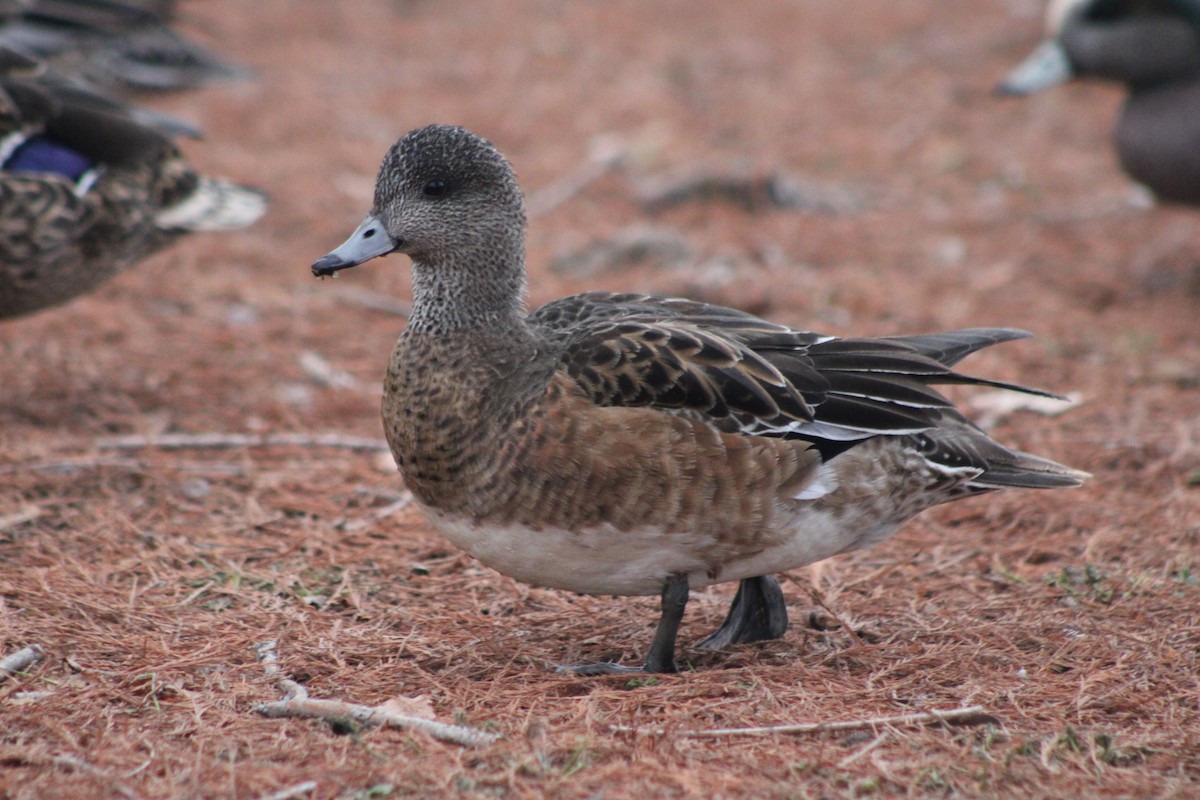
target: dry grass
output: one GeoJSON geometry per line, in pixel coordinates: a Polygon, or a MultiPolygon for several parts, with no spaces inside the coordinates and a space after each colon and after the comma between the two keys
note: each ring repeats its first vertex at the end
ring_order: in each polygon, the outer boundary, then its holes
{"type": "MultiPolygon", "coordinates": [[[[420,797],[1194,797],[1200,794],[1200,348],[1195,332],[1195,213],[1131,208],[1105,136],[1118,94],[1086,86],[1016,104],[989,97],[990,85],[1037,37],[1036,3],[801,3],[748,14],[721,3],[664,4],[428,3],[244,4],[215,0],[188,5],[192,21],[263,72],[259,83],[160,101],[163,108],[199,119],[210,138],[188,148],[208,169],[267,186],[276,201],[264,223],[246,234],[189,241],[80,302],[0,329],[0,657],[38,643],[46,658],[0,683],[0,797],[258,798],[278,793],[315,798],[420,797]],[[785,640],[708,655],[682,648],[692,669],[676,676],[581,678],[554,675],[556,663],[641,657],[656,618],[655,600],[582,597],[520,585],[479,566],[429,530],[385,458],[318,437],[378,439],[378,377],[402,319],[362,303],[363,288],[405,301],[407,285],[399,260],[318,285],[305,265],[343,238],[365,211],[374,166],[397,133],[432,119],[466,123],[499,141],[532,191],[585,164],[592,136],[617,131],[637,158],[539,217],[530,233],[533,302],[589,287],[694,294],[840,334],[1012,323],[1040,336],[975,358],[973,372],[1083,393],[1085,404],[1058,419],[1020,413],[999,422],[999,438],[1095,473],[1082,491],[981,497],[924,515],[883,546],[808,568],[786,584],[793,624],[785,640]],[[652,221],[678,230],[706,267],[682,266],[569,276],[541,270],[550,257],[644,219],[636,179],[694,164],[746,164],[861,192],[867,206],[849,213],[751,212],[712,202],[660,212],[652,221]],[[282,697],[254,647],[275,639],[280,671],[314,696],[369,705],[422,697],[439,720],[500,735],[496,744],[465,748],[410,731],[261,717],[254,708],[282,697]],[[690,731],[860,720],[980,706],[963,724],[881,724],[794,734],[691,736],[690,731]],[[112,436],[248,435],[228,448],[111,448],[112,436]]],[[[686,643],[720,623],[731,592],[722,587],[695,594],[682,632],[686,643]]]]}
{"type": "MultiPolygon", "coordinates": [[[[676,676],[586,679],[553,675],[554,663],[589,658],[637,658],[654,621],[653,602],[576,597],[522,586],[479,567],[425,531],[415,510],[354,533],[344,529],[390,497],[365,487],[389,482],[343,453],[308,452],[307,474],[334,470],[349,488],[315,497],[296,476],[293,452],[252,451],[239,454],[247,478],[224,478],[226,462],[193,459],[185,466],[215,487],[201,504],[189,498],[174,454],[147,452],[138,466],[82,467],[51,500],[37,471],[18,481],[42,514],[5,532],[5,562],[19,566],[0,581],[5,642],[43,644],[47,661],[0,687],[7,723],[0,759],[12,798],[94,792],[140,796],[257,796],[307,778],[318,780],[317,796],[342,796],[389,783],[397,796],[461,793],[526,796],[648,793],[664,796],[978,795],[989,794],[1188,796],[1200,769],[1197,581],[1172,535],[1142,541],[1143,560],[1079,553],[1101,520],[1073,536],[1052,498],[962,504],[873,551],[824,565],[792,586],[793,632],[783,641],[694,658],[695,671],[676,676]],[[280,697],[253,648],[267,637],[277,638],[280,667],[315,695],[375,704],[396,697],[425,696],[441,718],[502,735],[497,744],[467,750],[416,734],[260,718],[252,709],[280,697]],[[968,726],[872,726],[853,731],[698,739],[680,735],[698,730],[860,719],[966,706],[984,709],[968,726]],[[814,605],[808,587],[819,587],[821,606],[814,605]]],[[[685,632],[695,636],[720,621],[727,592],[699,594],[685,632]]]]}

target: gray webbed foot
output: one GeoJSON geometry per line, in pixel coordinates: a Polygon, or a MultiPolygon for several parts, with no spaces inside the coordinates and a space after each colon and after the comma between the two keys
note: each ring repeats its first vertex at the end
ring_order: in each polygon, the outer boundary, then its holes
{"type": "Polygon", "coordinates": [[[635,673],[674,673],[678,671],[674,658],[676,639],[678,631],[688,599],[689,586],[687,575],[673,575],[665,582],[662,592],[662,613],[643,666],[627,666],[614,663],[603,663],[588,665],[570,665],[557,667],[558,674],[573,674],[583,676],[590,676],[635,673]]]}
{"type": "Polygon", "coordinates": [[[773,576],[764,575],[742,580],[726,619],[716,631],[697,642],[694,647],[711,650],[721,649],[731,644],[744,643],[780,638],[787,632],[788,614],[785,600],[779,583],[773,576]]]}

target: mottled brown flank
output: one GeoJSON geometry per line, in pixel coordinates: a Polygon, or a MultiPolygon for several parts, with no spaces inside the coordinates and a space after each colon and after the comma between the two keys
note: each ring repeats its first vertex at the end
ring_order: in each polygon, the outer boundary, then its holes
{"type": "Polygon", "coordinates": [[[196,175],[154,163],[132,168],[113,168],[105,172],[85,197],[77,196],[68,180],[49,177],[0,180],[0,216],[3,233],[0,237],[0,316],[14,316],[63,302],[96,287],[141,258],[169,244],[183,232],[158,229],[154,217],[165,195],[181,195],[174,184],[181,179],[194,184],[196,175]]]}
{"type": "Polygon", "coordinates": [[[710,533],[732,543],[740,553],[781,535],[775,523],[781,503],[798,492],[811,478],[821,459],[805,442],[722,434],[698,421],[643,408],[596,407],[571,380],[528,343],[470,337],[404,335],[394,351],[385,393],[384,414],[387,436],[409,488],[427,506],[493,524],[517,523],[528,527],[577,530],[605,522],[622,531],[651,527],[670,532],[710,533]]]}
{"type": "MultiPolygon", "coordinates": [[[[9,211],[0,218],[0,258],[5,266],[34,258],[43,253],[52,253],[73,236],[73,232],[81,225],[87,226],[95,212],[95,205],[80,200],[75,194],[72,185],[65,180],[48,181],[38,178],[13,177],[0,181],[0,208],[9,211]]],[[[14,280],[29,279],[34,273],[21,272],[14,280]]]]}
{"type": "Polygon", "coordinates": [[[14,316],[63,301],[94,288],[136,260],[168,243],[175,236],[154,226],[154,215],[167,201],[181,198],[197,179],[164,135],[144,128],[118,111],[99,111],[74,95],[62,94],[56,85],[44,83],[14,65],[11,74],[0,75],[0,135],[34,136],[57,124],[56,134],[78,152],[85,152],[102,172],[88,192],[78,195],[73,181],[53,174],[0,172],[0,318],[14,316]]]}
{"type": "Polygon", "coordinates": [[[188,200],[201,189],[201,178],[166,135],[145,125],[119,106],[100,100],[78,88],[65,93],[59,83],[21,74],[0,74],[0,138],[43,136],[75,152],[89,163],[94,182],[81,193],[73,180],[53,173],[0,171],[0,319],[18,316],[67,301],[89,291],[141,259],[162,249],[187,231],[181,228],[204,221],[198,217],[178,228],[163,226],[159,215],[188,200]]]}
{"type": "Polygon", "coordinates": [[[863,537],[853,542],[846,550],[860,549],[890,534],[896,527],[924,510],[966,496],[991,491],[971,486],[961,475],[937,468],[921,454],[913,437],[876,437],[860,444],[835,459],[839,484],[835,492],[812,501],[813,510],[828,510],[844,521],[847,528],[862,527],[864,531],[863,537]],[[876,525],[856,523],[855,519],[875,521],[876,525]]]}

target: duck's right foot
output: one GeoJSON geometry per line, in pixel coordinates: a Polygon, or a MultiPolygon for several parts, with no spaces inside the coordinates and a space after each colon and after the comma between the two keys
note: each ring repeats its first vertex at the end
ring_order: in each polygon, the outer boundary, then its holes
{"type": "Polygon", "coordinates": [[[719,629],[697,642],[695,646],[702,649],[714,650],[721,649],[731,644],[746,643],[781,638],[786,632],[788,624],[788,614],[785,600],[779,583],[773,576],[764,575],[742,580],[727,617],[719,629]]]}

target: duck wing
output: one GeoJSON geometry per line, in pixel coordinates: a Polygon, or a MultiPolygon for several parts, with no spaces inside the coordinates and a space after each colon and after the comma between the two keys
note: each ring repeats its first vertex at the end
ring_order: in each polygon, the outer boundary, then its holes
{"type": "Polygon", "coordinates": [[[559,350],[559,366],[597,406],[646,406],[702,418],[723,431],[848,443],[878,435],[909,435],[934,428],[948,418],[963,419],[950,402],[931,386],[951,383],[987,385],[1042,394],[1038,390],[960,374],[951,367],[961,359],[984,346],[1029,336],[1021,330],[983,328],[916,336],[872,338],[841,338],[788,328],[730,308],[671,298],[592,292],[556,300],[530,314],[529,323],[559,350]]]}

